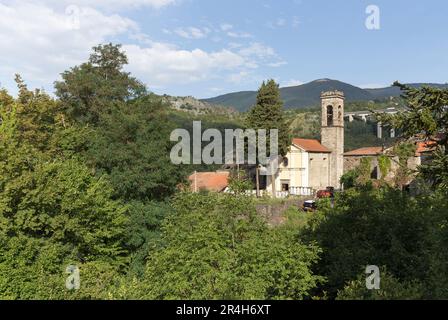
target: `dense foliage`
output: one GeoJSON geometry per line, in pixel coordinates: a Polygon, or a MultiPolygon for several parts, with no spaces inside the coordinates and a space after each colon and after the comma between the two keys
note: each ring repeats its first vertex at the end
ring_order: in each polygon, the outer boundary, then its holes
{"type": "Polygon", "coordinates": [[[419,293],[422,297],[446,299],[448,295],[447,286],[447,276],[448,256],[445,249],[447,242],[448,201],[445,194],[438,192],[423,196],[413,197],[399,190],[389,188],[377,189],[367,187],[363,189],[351,189],[338,197],[333,207],[323,204],[318,214],[310,221],[306,236],[311,241],[316,241],[323,250],[323,254],[315,272],[326,277],[327,282],[321,289],[333,297],[349,283],[357,280],[363,274],[363,284],[365,289],[365,268],[369,265],[385,266],[388,274],[401,283],[415,282],[420,284],[422,288],[419,293]]]}
{"type": "Polygon", "coordinates": [[[317,260],[319,249],[314,245],[304,245],[293,233],[275,229],[269,229],[265,223],[257,214],[251,198],[243,196],[208,194],[185,194],[178,195],[174,201],[174,213],[166,219],[162,228],[162,236],[159,245],[154,246],[148,259],[146,272],[141,283],[135,287],[133,293],[138,298],[161,299],[302,299],[309,296],[310,289],[314,288],[322,278],[311,273],[310,268],[317,260]]]}

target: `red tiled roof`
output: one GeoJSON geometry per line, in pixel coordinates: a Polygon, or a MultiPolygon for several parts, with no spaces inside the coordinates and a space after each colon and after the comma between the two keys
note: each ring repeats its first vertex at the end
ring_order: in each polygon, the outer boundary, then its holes
{"type": "Polygon", "coordinates": [[[209,191],[220,192],[224,190],[228,185],[229,172],[197,172],[189,176],[189,180],[191,184],[191,190],[194,191],[206,190],[209,191]]]}
{"type": "Polygon", "coordinates": [[[312,139],[306,139],[294,138],[292,142],[293,142],[293,144],[303,149],[308,152],[319,153],[331,153],[331,151],[322,145],[318,140],[312,139]]]}
{"type": "Polygon", "coordinates": [[[435,147],[438,144],[434,141],[425,141],[423,142],[417,142],[416,156],[421,156],[422,153],[433,151],[435,147]]]}
{"type": "Polygon", "coordinates": [[[374,156],[379,155],[383,153],[383,148],[381,147],[366,147],[362,148],[354,150],[344,153],[344,156],[374,156]]]}

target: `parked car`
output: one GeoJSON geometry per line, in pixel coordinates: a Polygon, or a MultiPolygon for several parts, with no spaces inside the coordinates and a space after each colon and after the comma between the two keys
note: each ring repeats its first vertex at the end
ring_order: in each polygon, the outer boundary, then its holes
{"type": "Polygon", "coordinates": [[[334,194],[335,190],[333,187],[328,187],[324,190],[319,190],[316,195],[318,199],[327,198],[334,198],[334,194]]]}
{"type": "Polygon", "coordinates": [[[306,212],[313,212],[317,210],[317,205],[316,201],[312,200],[308,200],[303,203],[302,210],[306,212]]]}

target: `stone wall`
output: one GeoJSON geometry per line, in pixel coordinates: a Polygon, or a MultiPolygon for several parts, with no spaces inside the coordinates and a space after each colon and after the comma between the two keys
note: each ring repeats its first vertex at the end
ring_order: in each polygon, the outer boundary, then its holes
{"type": "Polygon", "coordinates": [[[306,199],[305,198],[301,199],[295,199],[287,199],[279,203],[271,204],[260,204],[256,205],[256,209],[258,214],[264,218],[270,226],[276,226],[280,225],[285,222],[286,219],[283,213],[291,207],[297,208],[298,211],[302,207],[303,203],[306,199]]]}

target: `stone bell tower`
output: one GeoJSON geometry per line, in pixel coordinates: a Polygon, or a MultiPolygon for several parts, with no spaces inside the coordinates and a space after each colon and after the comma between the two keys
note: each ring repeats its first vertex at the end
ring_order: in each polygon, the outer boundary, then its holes
{"type": "Polygon", "coordinates": [[[329,176],[330,186],[337,188],[340,188],[340,179],[343,174],[343,167],[344,161],[343,157],[344,149],[344,99],[345,101],[344,93],[340,91],[330,91],[326,92],[322,92],[321,97],[322,106],[321,107],[322,112],[321,127],[321,143],[331,151],[329,170],[329,176]]]}

